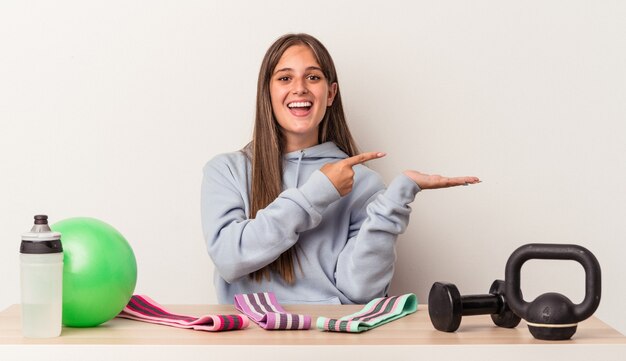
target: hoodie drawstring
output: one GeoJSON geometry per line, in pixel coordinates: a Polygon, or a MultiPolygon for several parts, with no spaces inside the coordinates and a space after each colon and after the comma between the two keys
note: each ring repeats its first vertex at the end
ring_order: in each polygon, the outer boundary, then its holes
{"type": "Polygon", "coordinates": [[[304,150],[300,150],[300,154],[298,160],[296,171],[295,180],[295,187],[298,187],[299,175],[300,168],[301,162],[305,154],[304,150]]]}

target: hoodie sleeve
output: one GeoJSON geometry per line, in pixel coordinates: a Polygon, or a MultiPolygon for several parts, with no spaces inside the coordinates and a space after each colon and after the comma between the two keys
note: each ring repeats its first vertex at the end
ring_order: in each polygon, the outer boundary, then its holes
{"type": "Polygon", "coordinates": [[[348,242],[339,256],[335,276],[337,288],[343,292],[345,296],[355,303],[364,304],[377,297],[385,296],[394,272],[394,264],[396,259],[395,244],[398,235],[404,232],[408,224],[411,210],[408,204],[412,202],[420,189],[414,181],[404,175],[400,175],[392,181],[387,189],[376,193],[359,209],[354,210],[350,227],[353,231],[349,236],[348,242]]]}
{"type": "Polygon", "coordinates": [[[332,203],[341,198],[329,179],[317,170],[301,187],[286,189],[271,203],[264,209],[259,211],[254,219],[248,219],[248,197],[246,168],[245,159],[239,162],[230,162],[224,157],[217,156],[204,167],[201,191],[201,209],[203,232],[209,254],[220,275],[225,281],[230,283],[269,264],[297,242],[300,233],[315,227],[320,223],[323,211],[332,203]]]}

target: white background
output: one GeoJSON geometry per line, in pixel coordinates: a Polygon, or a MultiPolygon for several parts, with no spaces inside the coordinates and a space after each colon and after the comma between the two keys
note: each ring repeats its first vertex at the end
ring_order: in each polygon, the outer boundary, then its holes
{"type": "MultiPolygon", "coordinates": [[[[257,72],[264,52],[277,37],[288,32],[308,32],[319,38],[329,49],[336,62],[349,123],[362,151],[387,151],[387,158],[370,163],[387,181],[406,168],[449,175],[478,175],[483,181],[480,185],[420,193],[414,203],[410,227],[398,240],[398,262],[391,293],[415,292],[424,304],[431,284],[439,279],[456,283],[463,294],[486,293],[493,279],[503,278],[506,259],[520,245],[532,242],[577,243],[590,249],[602,263],[603,297],[597,316],[623,333],[626,329],[624,242],[626,238],[626,3],[619,1],[318,1],[313,3],[281,1],[6,1],[0,3],[0,298],[0,309],[19,302],[19,236],[31,227],[33,214],[48,213],[52,222],[75,216],[96,217],[116,227],[130,241],[138,261],[137,293],[145,293],[161,303],[215,303],[211,266],[200,228],[199,199],[202,165],[216,154],[242,148],[251,138],[257,72]]],[[[572,261],[530,261],[522,270],[522,288],[527,301],[544,292],[559,291],[580,303],[584,295],[584,271],[572,261]]]]}

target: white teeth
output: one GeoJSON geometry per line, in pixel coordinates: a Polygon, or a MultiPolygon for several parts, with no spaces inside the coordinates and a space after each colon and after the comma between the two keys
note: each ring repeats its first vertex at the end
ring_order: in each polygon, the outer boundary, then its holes
{"type": "Polygon", "coordinates": [[[294,103],[289,103],[288,106],[289,108],[304,107],[311,107],[312,105],[312,103],[310,102],[292,102],[294,103]]]}

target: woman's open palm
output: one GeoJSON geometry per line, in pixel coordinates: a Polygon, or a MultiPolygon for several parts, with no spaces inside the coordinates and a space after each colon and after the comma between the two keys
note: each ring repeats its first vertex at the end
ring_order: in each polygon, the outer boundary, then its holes
{"type": "Polygon", "coordinates": [[[447,177],[439,175],[431,175],[412,170],[407,170],[403,173],[413,180],[422,189],[432,189],[445,188],[464,185],[475,184],[480,182],[479,178],[471,176],[459,177],[447,177]]]}

